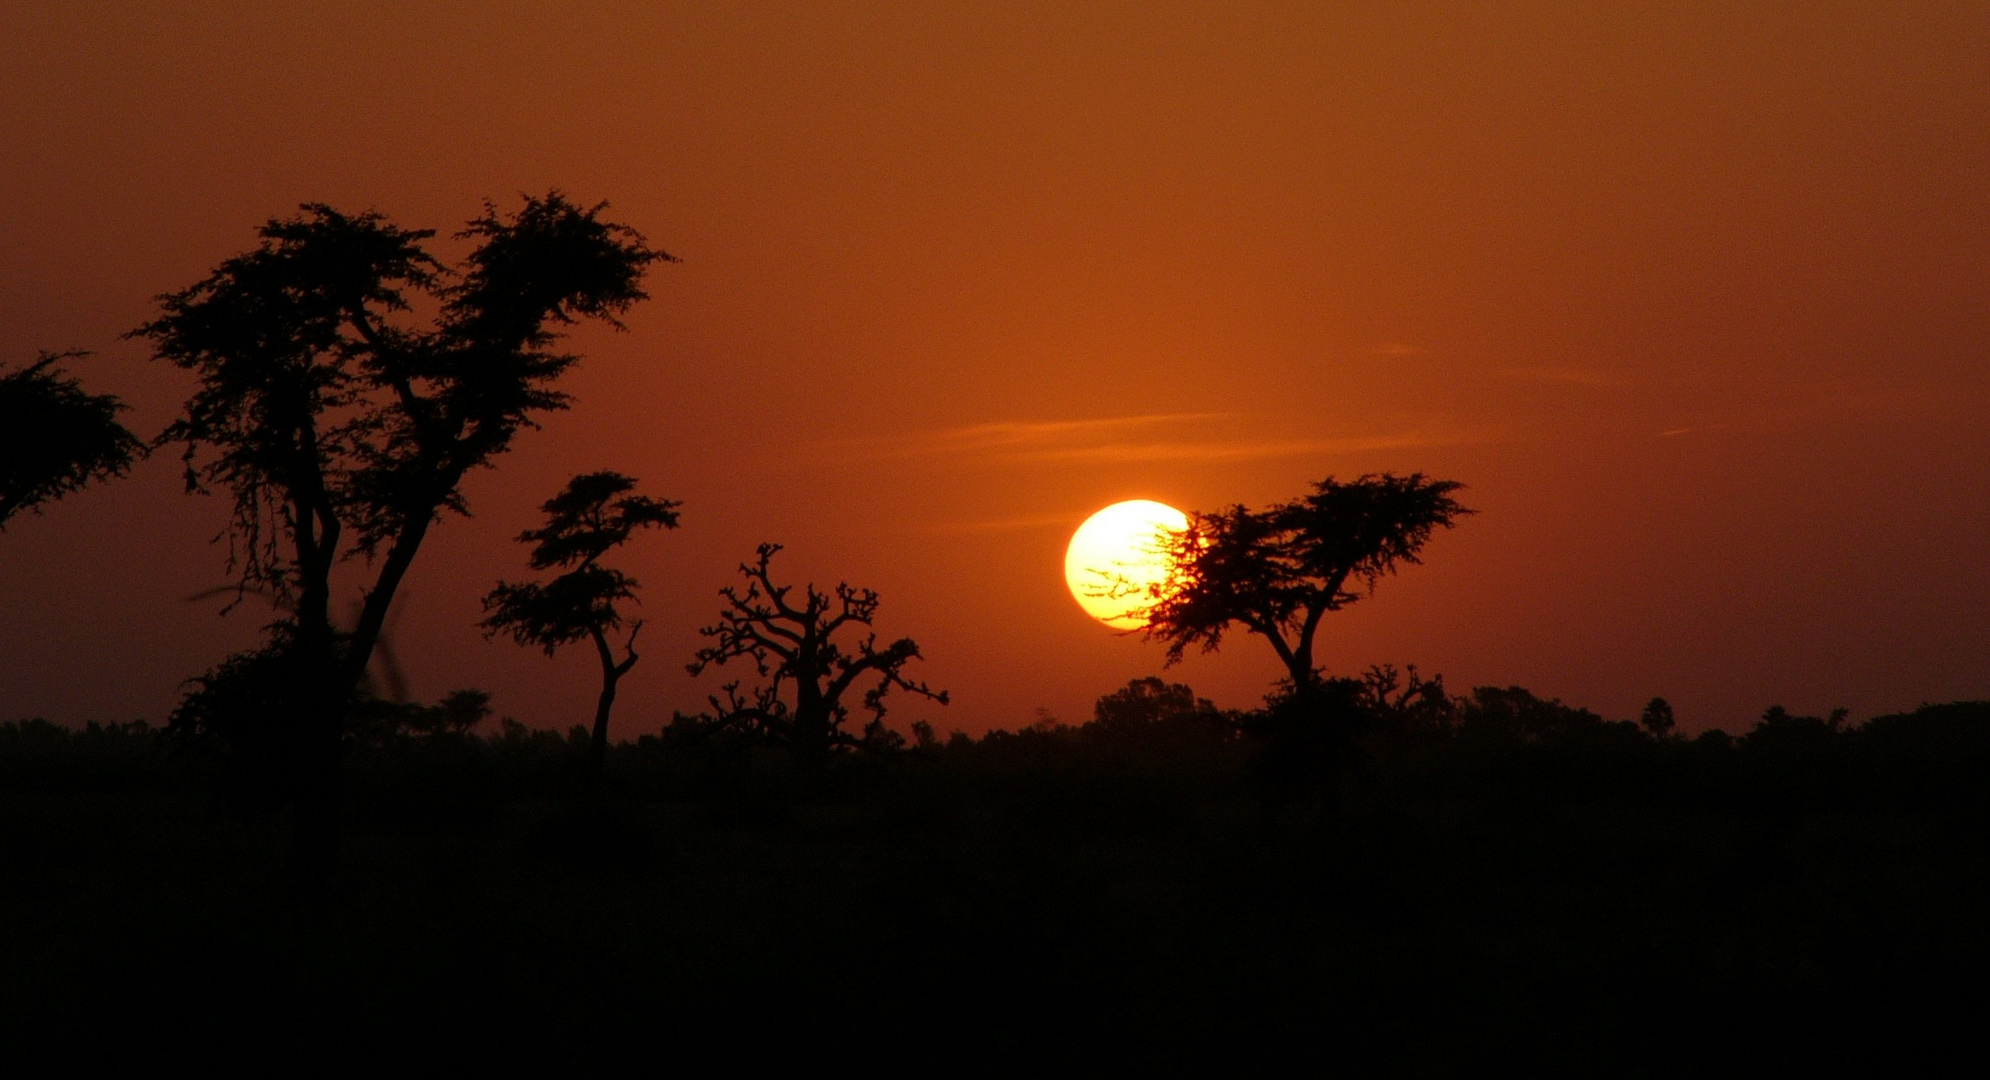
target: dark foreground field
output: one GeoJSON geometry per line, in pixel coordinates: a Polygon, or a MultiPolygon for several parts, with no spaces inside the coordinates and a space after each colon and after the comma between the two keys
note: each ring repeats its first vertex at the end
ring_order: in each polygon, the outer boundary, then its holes
{"type": "Polygon", "coordinates": [[[1653,739],[1624,724],[1468,738],[1456,732],[1382,737],[1336,813],[1259,798],[1250,744],[1189,731],[1037,731],[843,761],[811,779],[771,752],[626,744],[610,760],[611,791],[593,805],[572,796],[582,748],[553,736],[409,737],[353,753],[346,846],[332,893],[306,896],[285,883],[283,817],[231,815],[215,803],[216,765],[129,728],[70,734],[40,723],[0,727],[0,1067],[199,1061],[234,1070],[457,1068],[758,1072],[778,1065],[901,1073],[1252,1072],[1458,1075],[1518,1062],[1553,1074],[1668,1075],[1905,1066],[1972,1034],[1990,950],[1990,705],[1955,705],[1844,730],[1784,717],[1739,741],[1653,739]]]}

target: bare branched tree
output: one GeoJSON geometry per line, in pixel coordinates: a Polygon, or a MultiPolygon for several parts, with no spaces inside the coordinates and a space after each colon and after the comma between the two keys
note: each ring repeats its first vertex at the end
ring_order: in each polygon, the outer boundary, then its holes
{"type": "Polygon", "coordinates": [[[708,729],[733,731],[786,746],[803,761],[818,761],[837,748],[891,745],[898,741],[883,725],[886,697],[894,688],[945,704],[949,694],[903,676],[901,668],[921,655],[915,641],[904,637],[880,647],[871,628],[880,601],[877,592],[840,583],[827,595],[808,584],[796,600],[794,587],[773,582],[769,564],[781,545],[761,544],[755,562],[739,566],[746,586],[721,588],[726,605],[717,623],[699,631],[713,643],[698,651],[688,670],[698,676],[708,667],[742,659],[751,662],[765,683],[744,692],[736,679],[708,699],[714,712],[704,720],[708,729]],[[848,729],[850,708],[845,699],[853,690],[860,691],[861,707],[871,715],[859,733],[848,729]]]}

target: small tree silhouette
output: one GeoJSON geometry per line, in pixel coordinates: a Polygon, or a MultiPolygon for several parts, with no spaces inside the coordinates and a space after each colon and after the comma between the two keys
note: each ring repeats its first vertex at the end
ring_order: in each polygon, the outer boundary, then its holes
{"type": "Polygon", "coordinates": [[[1674,710],[1667,700],[1661,697],[1654,697],[1644,706],[1639,719],[1639,723],[1643,730],[1654,739],[1665,740],[1673,737],[1676,725],[1674,710]]]}
{"type": "Polygon", "coordinates": [[[116,417],[127,408],[116,396],[85,393],[79,380],[59,368],[60,362],[86,354],[73,352],[40,354],[35,363],[15,371],[0,370],[0,530],[18,511],[35,510],[93,482],[124,474],[143,445],[116,417]]]}
{"type": "Polygon", "coordinates": [[[895,687],[946,705],[948,693],[902,677],[903,666],[921,655],[914,640],[903,637],[879,649],[870,629],[879,603],[878,593],[839,582],[831,596],[807,584],[799,605],[788,601],[794,587],[772,582],[769,566],[779,544],[761,544],[755,562],[738,568],[747,581],[744,591],[730,585],[719,590],[728,603],[716,624],[699,631],[714,643],[698,651],[688,669],[695,677],[709,666],[747,658],[768,682],[744,696],[736,679],[708,699],[714,711],[705,721],[706,730],[730,730],[786,746],[802,761],[817,764],[836,748],[893,745],[898,739],[882,725],[887,694],[895,687]],[[874,679],[862,694],[862,706],[872,714],[859,736],[845,729],[850,710],[843,697],[859,683],[874,679]],[[847,644],[836,640],[840,632],[864,633],[847,644]]]}
{"type": "Polygon", "coordinates": [[[679,503],[632,494],[637,482],[621,473],[603,471],[574,476],[562,491],[542,505],[547,524],[520,534],[517,541],[534,545],[528,563],[535,570],[561,569],[563,573],[544,583],[499,583],[484,599],[486,634],[508,633],[518,644],[542,647],[549,657],[561,646],[589,638],[596,648],[603,678],[591,735],[588,780],[590,790],[597,785],[605,762],[611,711],[620,681],[640,659],[633,647],[643,621],[635,619],[621,645],[623,658],[618,661],[607,634],[623,625],[619,602],[634,599],[639,583],[622,571],[601,565],[599,560],[644,527],[676,528],[679,503]]]}

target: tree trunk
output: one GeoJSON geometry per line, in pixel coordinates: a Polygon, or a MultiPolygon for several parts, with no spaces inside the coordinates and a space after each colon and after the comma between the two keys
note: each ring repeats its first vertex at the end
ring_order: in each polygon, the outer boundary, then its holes
{"type": "Polygon", "coordinates": [[[348,696],[359,685],[379,638],[394,597],[424,539],[431,520],[425,515],[409,521],[395,540],[384,559],[373,587],[367,591],[358,621],[353,631],[340,673],[348,696]]]}
{"type": "Polygon", "coordinates": [[[616,697],[619,680],[634,666],[638,658],[633,649],[634,638],[642,625],[638,621],[626,644],[627,656],[618,664],[604,632],[597,626],[590,631],[602,667],[602,688],[598,697],[591,737],[586,779],[586,790],[590,796],[598,792],[605,769],[611,711],[616,697]]]}
{"type": "Polygon", "coordinates": [[[332,880],[341,835],[343,730],[349,696],[337,674],[336,657],[321,655],[308,658],[307,676],[294,721],[300,726],[293,765],[295,776],[292,847],[289,856],[289,873],[294,883],[311,892],[322,891],[332,880]]]}
{"type": "Polygon", "coordinates": [[[799,767],[804,775],[812,776],[821,771],[829,754],[830,744],[830,730],[827,707],[811,706],[797,707],[791,731],[791,749],[799,767]]]}
{"type": "Polygon", "coordinates": [[[1273,805],[1316,808],[1323,820],[1334,816],[1340,807],[1343,776],[1356,759],[1361,713],[1350,686],[1344,681],[1328,682],[1314,678],[1300,683],[1289,692],[1271,697],[1262,715],[1259,750],[1252,758],[1251,771],[1260,794],[1273,805]]]}
{"type": "Polygon", "coordinates": [[[605,769],[605,760],[608,744],[610,714],[616,694],[616,685],[618,678],[611,670],[604,677],[603,687],[598,698],[591,738],[586,778],[586,790],[591,795],[598,793],[605,769]]]}
{"type": "Polygon", "coordinates": [[[427,531],[428,517],[412,520],[391,547],[372,589],[368,591],[359,622],[341,652],[329,621],[329,559],[320,574],[305,583],[299,606],[298,644],[305,658],[306,679],[298,705],[299,742],[295,759],[295,804],[290,874],[299,885],[316,892],[330,885],[341,840],[343,737],[352,700],[376,644],[389,606],[427,531]]]}
{"type": "Polygon", "coordinates": [[[330,884],[339,840],[340,787],[339,778],[343,721],[350,690],[343,687],[338,643],[330,619],[329,563],[320,541],[330,538],[312,535],[307,527],[298,535],[299,563],[304,572],[295,612],[295,647],[300,661],[292,716],[283,719],[297,726],[288,764],[293,788],[293,835],[287,870],[294,884],[314,893],[330,884]]]}

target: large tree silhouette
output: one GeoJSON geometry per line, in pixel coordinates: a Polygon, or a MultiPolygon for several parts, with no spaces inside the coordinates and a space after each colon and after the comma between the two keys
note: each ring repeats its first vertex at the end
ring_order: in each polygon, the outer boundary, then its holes
{"type": "Polygon", "coordinates": [[[1301,688],[1316,679],[1314,645],[1322,617],[1359,600],[1402,563],[1419,563],[1419,552],[1436,528],[1451,528],[1459,517],[1471,513],[1451,496],[1462,485],[1413,473],[1402,477],[1384,473],[1341,483],[1329,475],[1306,496],[1253,511],[1241,505],[1213,512],[1192,514],[1187,528],[1160,541],[1170,572],[1150,589],[1151,603],[1141,610],[1146,638],[1165,643],[1169,663],[1179,661],[1191,646],[1213,651],[1233,626],[1263,638],[1277,654],[1293,687],[1301,688]]]}
{"type": "Polygon", "coordinates": [[[622,626],[621,601],[634,601],[639,582],[620,570],[602,565],[599,560],[643,528],[675,528],[678,522],[677,502],[633,494],[636,481],[619,473],[604,471],[578,475],[542,506],[546,525],[520,534],[518,541],[534,545],[528,561],[534,570],[562,569],[561,573],[547,582],[499,583],[482,601],[488,614],[482,623],[490,634],[507,633],[520,644],[541,647],[550,656],[561,646],[588,639],[594,643],[603,676],[592,729],[588,775],[590,791],[598,784],[605,760],[611,711],[619,682],[640,659],[633,648],[643,622],[635,619],[621,644],[623,656],[619,661],[608,634],[622,626]]]}
{"type": "Polygon", "coordinates": [[[184,413],[158,440],[183,444],[188,490],[226,489],[234,500],[231,558],[243,588],[265,591],[291,612],[286,646],[296,652],[296,696],[287,723],[296,737],[298,853],[306,870],[327,869],[336,839],[336,767],[347,708],[377,643],[392,600],[431,526],[445,511],[468,512],[458,487],[470,470],[489,465],[538,414],[566,407],[568,397],[551,386],[579,358],[556,348],[562,328],[586,318],[621,327],[615,317],[646,296],[639,285],[649,264],[671,257],[646,245],[641,235],[551,191],[507,215],[490,206],[455,236],[474,245],[458,265],[447,267],[426,248],[433,231],[402,229],[375,212],[349,216],[320,203],[260,227],[258,247],[222,262],[204,281],[160,299],[162,315],[131,333],[150,340],[158,357],[195,374],[198,383],[184,413]],[[340,635],[329,618],[333,565],[356,554],[373,570],[355,627],[340,635]],[[412,313],[416,304],[435,313],[424,321],[412,313]]]}
{"type": "Polygon", "coordinates": [[[0,530],[16,513],[38,509],[91,483],[123,474],[144,446],[116,417],[127,408],[115,395],[86,393],[79,380],[58,366],[63,361],[84,355],[76,352],[42,353],[32,365],[11,371],[0,369],[0,530]]]}
{"type": "Polygon", "coordinates": [[[761,544],[754,563],[740,565],[746,588],[727,586],[720,590],[727,603],[717,623],[699,631],[713,643],[699,650],[688,668],[693,675],[740,658],[751,662],[766,682],[743,695],[739,680],[727,684],[709,700],[714,712],[705,725],[712,730],[728,730],[788,747],[803,762],[820,762],[833,748],[878,745],[892,740],[882,723],[887,693],[896,688],[946,704],[949,695],[902,676],[902,668],[921,654],[914,640],[904,637],[880,647],[871,628],[880,600],[876,592],[839,583],[829,595],[808,584],[796,602],[793,586],[773,583],[769,565],[780,544],[761,544]],[[861,687],[861,704],[872,716],[860,732],[849,731],[847,693],[861,687]]]}
{"type": "Polygon", "coordinates": [[[1437,528],[1447,528],[1468,511],[1451,496],[1461,485],[1415,475],[1365,475],[1346,483],[1327,476],[1307,495],[1256,511],[1242,506],[1191,516],[1188,528],[1160,539],[1170,572],[1151,589],[1145,636],[1166,643],[1168,663],[1177,662],[1191,646],[1213,651],[1233,626],[1265,639],[1285,667],[1286,677],[1244,727],[1261,741],[1262,751],[1253,762],[1256,785],[1273,802],[1315,802],[1324,810],[1336,805],[1340,773],[1357,754],[1361,732],[1371,719],[1358,680],[1322,678],[1314,659],[1315,636],[1325,615],[1357,601],[1401,564],[1418,562],[1421,548],[1437,528]]]}

